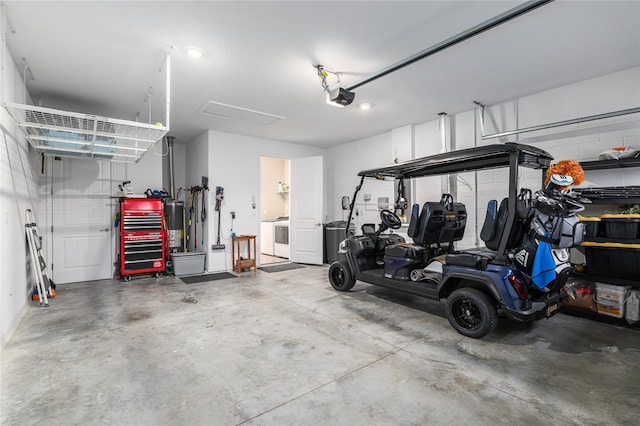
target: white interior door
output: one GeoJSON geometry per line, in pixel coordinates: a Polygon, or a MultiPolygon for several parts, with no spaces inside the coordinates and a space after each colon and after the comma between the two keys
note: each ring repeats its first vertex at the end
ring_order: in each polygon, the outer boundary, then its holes
{"type": "Polygon", "coordinates": [[[291,251],[290,256],[291,261],[301,263],[322,265],[323,260],[323,230],[322,226],[323,206],[323,157],[309,157],[290,160],[291,179],[290,196],[290,247],[291,251]]]}
{"type": "Polygon", "coordinates": [[[109,161],[63,158],[54,160],[50,169],[52,176],[52,208],[51,215],[53,248],[51,269],[52,279],[57,283],[65,283],[103,279],[112,277],[114,256],[111,247],[111,234],[112,230],[110,189],[111,185],[109,161]]]}

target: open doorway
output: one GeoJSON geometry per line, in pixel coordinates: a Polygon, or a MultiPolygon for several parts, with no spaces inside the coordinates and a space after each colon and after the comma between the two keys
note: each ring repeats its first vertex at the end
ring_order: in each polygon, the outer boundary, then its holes
{"type": "Polygon", "coordinates": [[[286,262],[290,260],[289,218],[290,210],[289,190],[290,184],[290,160],[267,157],[261,157],[260,164],[260,265],[286,262]]]}

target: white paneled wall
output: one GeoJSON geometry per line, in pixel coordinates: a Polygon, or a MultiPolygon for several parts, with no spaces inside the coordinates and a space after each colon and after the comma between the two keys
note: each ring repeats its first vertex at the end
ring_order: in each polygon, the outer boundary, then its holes
{"type": "MultiPolygon", "coordinates": [[[[29,259],[26,255],[26,244],[24,222],[26,208],[35,212],[41,232],[44,227],[38,211],[38,190],[35,168],[39,168],[39,154],[30,149],[22,133],[17,127],[3,107],[0,112],[0,277],[0,341],[0,349],[6,344],[18,325],[26,308],[34,282],[31,275],[27,273],[29,259]]],[[[2,67],[2,100],[10,102],[30,102],[30,99],[23,99],[23,90],[15,90],[23,87],[22,79],[10,55],[4,52],[2,67]]]]}
{"type": "MultiPolygon", "coordinates": [[[[626,70],[489,106],[485,110],[485,135],[640,106],[640,67],[626,70]]],[[[561,127],[502,138],[482,140],[477,110],[470,110],[451,116],[451,144],[458,149],[512,141],[529,144],[548,151],[556,160],[573,159],[583,161],[596,159],[599,153],[614,146],[627,146],[640,149],[640,114],[561,127]]],[[[382,166],[391,163],[399,145],[386,133],[382,135],[330,148],[328,169],[337,171],[334,184],[328,186],[329,220],[340,218],[339,196],[351,194],[358,181],[356,175],[360,170],[382,166]]],[[[485,215],[487,202],[492,198],[500,199],[506,195],[508,187],[508,171],[504,169],[461,174],[457,182],[457,200],[467,206],[469,215],[466,234],[459,247],[474,246],[485,215]]],[[[429,121],[411,126],[413,131],[413,147],[403,147],[401,153],[413,152],[414,159],[439,153],[441,144],[438,117],[429,121]]],[[[607,186],[640,185],[640,168],[587,171],[585,186],[607,186]]],[[[441,193],[441,181],[439,177],[420,178],[415,184],[416,202],[439,201],[441,193]]],[[[518,186],[536,190],[540,189],[542,177],[540,172],[522,168],[518,186]]],[[[387,191],[392,198],[392,188],[382,188],[377,182],[375,186],[365,184],[362,193],[387,191]]],[[[405,134],[407,127],[391,130],[391,135],[405,134]]]]}

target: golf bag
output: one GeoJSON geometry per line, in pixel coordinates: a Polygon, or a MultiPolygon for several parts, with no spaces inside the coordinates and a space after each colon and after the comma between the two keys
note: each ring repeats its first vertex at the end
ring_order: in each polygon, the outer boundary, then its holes
{"type": "Polygon", "coordinates": [[[559,187],[567,183],[567,177],[554,175],[549,184],[542,190],[535,193],[533,197],[533,204],[528,223],[528,229],[519,248],[515,251],[514,261],[518,268],[537,289],[556,291],[563,287],[571,271],[568,248],[581,245],[584,235],[584,224],[578,220],[576,213],[584,209],[583,200],[567,191],[560,190],[559,187]]]}

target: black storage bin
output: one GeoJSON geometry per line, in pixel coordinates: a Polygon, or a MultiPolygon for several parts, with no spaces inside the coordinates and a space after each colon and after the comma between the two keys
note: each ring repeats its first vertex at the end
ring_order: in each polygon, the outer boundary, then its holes
{"type": "Polygon", "coordinates": [[[584,224],[585,232],[584,236],[587,238],[594,238],[600,236],[601,224],[601,217],[580,217],[579,220],[584,224]]]}
{"type": "Polygon", "coordinates": [[[638,239],[640,235],[640,215],[634,214],[624,215],[606,214],[601,216],[605,231],[605,237],[612,239],[638,239]]]}
{"type": "Polygon", "coordinates": [[[629,280],[637,280],[640,275],[640,248],[627,248],[606,246],[602,245],[584,246],[586,259],[587,273],[591,275],[629,280]]]}

